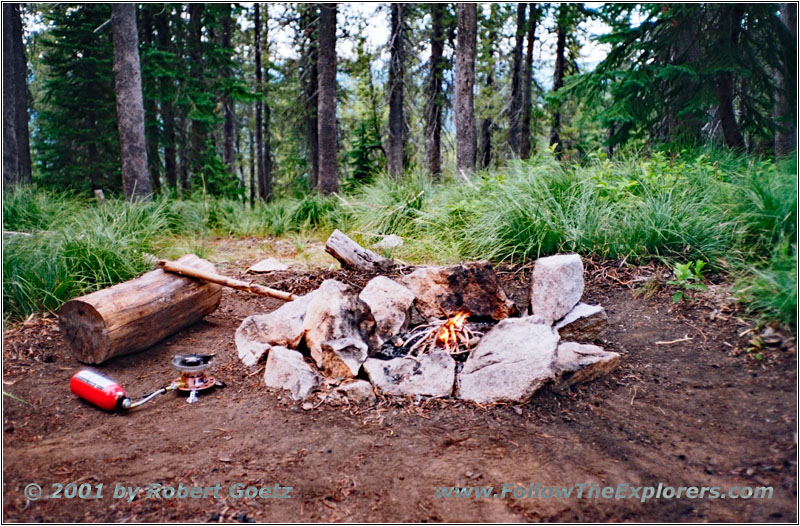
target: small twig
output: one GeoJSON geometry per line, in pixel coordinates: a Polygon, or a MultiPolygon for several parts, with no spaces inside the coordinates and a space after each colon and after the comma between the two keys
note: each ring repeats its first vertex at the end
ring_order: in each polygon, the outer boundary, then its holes
{"type": "Polygon", "coordinates": [[[669,345],[681,342],[691,341],[693,339],[687,335],[683,338],[669,341],[658,341],[654,343],[657,345],[669,345]]]}

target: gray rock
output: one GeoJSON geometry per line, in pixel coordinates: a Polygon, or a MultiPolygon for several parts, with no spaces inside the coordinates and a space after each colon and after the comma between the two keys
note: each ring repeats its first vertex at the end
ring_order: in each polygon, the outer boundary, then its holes
{"type": "Polygon", "coordinates": [[[296,400],[303,400],[322,385],[322,377],[314,371],[299,352],[279,346],[275,346],[270,350],[265,369],[264,378],[265,384],[269,387],[288,390],[292,398],[296,400]]]}
{"type": "Polygon", "coordinates": [[[537,315],[523,318],[510,318],[502,321],[485,335],[466,361],[458,379],[458,393],[460,398],[484,404],[498,402],[527,402],[536,391],[555,376],[556,368],[556,352],[559,336],[549,325],[543,324],[537,315]]]}
{"type": "Polygon", "coordinates": [[[578,303],[566,316],[556,323],[554,327],[559,333],[562,340],[585,341],[592,341],[596,339],[601,335],[607,324],[607,315],[603,307],[590,305],[582,303],[578,303]]]}
{"type": "Polygon", "coordinates": [[[325,342],[321,345],[322,351],[322,368],[325,375],[329,377],[338,378],[344,378],[355,377],[358,373],[363,362],[367,359],[368,351],[368,347],[363,341],[350,338],[341,338],[343,339],[330,340],[325,342]]]}
{"type": "Polygon", "coordinates": [[[378,348],[379,341],[375,334],[375,321],[368,305],[359,299],[354,289],[350,286],[335,280],[325,280],[315,292],[314,297],[309,304],[304,320],[305,340],[318,367],[322,367],[322,344],[327,341],[348,338],[362,342],[368,347],[378,348]]]}
{"type": "Polygon", "coordinates": [[[402,246],[404,242],[403,238],[395,234],[391,234],[386,236],[380,241],[374,245],[376,248],[385,249],[391,249],[396,248],[402,246]]]}
{"type": "Polygon", "coordinates": [[[575,254],[559,255],[540,258],[535,262],[531,280],[531,314],[539,315],[545,318],[550,324],[564,317],[580,300],[584,289],[583,268],[581,257],[575,254]]]}
{"type": "Polygon", "coordinates": [[[478,262],[446,267],[422,267],[403,277],[403,282],[416,297],[415,304],[420,313],[428,319],[452,316],[463,310],[469,311],[472,316],[489,316],[496,320],[501,320],[513,314],[516,310],[514,303],[509,300],[502,288],[491,264],[484,262],[478,262]]]}
{"type": "Polygon", "coordinates": [[[260,261],[248,268],[248,272],[259,273],[263,273],[267,272],[288,270],[290,267],[274,258],[268,258],[260,261]]]}
{"type": "Polygon", "coordinates": [[[373,391],[373,387],[370,382],[363,380],[357,380],[352,382],[347,383],[336,388],[335,392],[347,398],[349,402],[357,404],[368,404],[376,402],[376,397],[373,391]]]}
{"type": "Polygon", "coordinates": [[[619,364],[620,354],[613,352],[605,351],[600,347],[593,345],[581,344],[573,342],[564,342],[558,345],[557,370],[557,388],[562,389],[578,384],[585,383],[610,373],[619,364]]]}
{"type": "Polygon", "coordinates": [[[376,323],[376,334],[382,341],[386,341],[407,327],[410,319],[410,309],[414,301],[414,295],[408,288],[385,276],[377,276],[368,282],[358,297],[369,306],[376,323]]]}
{"type": "Polygon", "coordinates": [[[272,346],[284,346],[290,348],[296,348],[300,342],[305,331],[303,324],[307,309],[315,293],[311,291],[308,295],[298,297],[294,300],[286,303],[274,311],[267,314],[251,315],[245,319],[235,333],[235,340],[238,356],[246,366],[252,366],[258,363],[272,346]]]}
{"type": "Polygon", "coordinates": [[[416,358],[406,357],[397,358],[390,360],[382,360],[370,358],[364,363],[364,368],[372,384],[386,394],[395,395],[416,395],[438,397],[445,397],[452,394],[455,377],[455,360],[445,351],[435,351],[416,358]]]}

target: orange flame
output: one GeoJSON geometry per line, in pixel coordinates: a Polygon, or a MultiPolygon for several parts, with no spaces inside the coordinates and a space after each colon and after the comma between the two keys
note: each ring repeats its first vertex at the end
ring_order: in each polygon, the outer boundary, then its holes
{"type": "Polygon", "coordinates": [[[464,325],[470,313],[466,311],[461,311],[451,318],[443,325],[438,334],[436,340],[445,350],[449,350],[453,347],[457,346],[457,335],[464,325]]]}

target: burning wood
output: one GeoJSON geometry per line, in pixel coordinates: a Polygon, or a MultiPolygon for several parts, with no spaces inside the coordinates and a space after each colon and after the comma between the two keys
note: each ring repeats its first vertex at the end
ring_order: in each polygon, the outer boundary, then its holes
{"type": "Polygon", "coordinates": [[[404,346],[408,348],[408,354],[411,355],[431,352],[438,347],[452,354],[461,354],[470,351],[484,333],[471,330],[466,323],[470,313],[465,310],[448,319],[435,321],[415,328],[408,336],[404,346]]]}

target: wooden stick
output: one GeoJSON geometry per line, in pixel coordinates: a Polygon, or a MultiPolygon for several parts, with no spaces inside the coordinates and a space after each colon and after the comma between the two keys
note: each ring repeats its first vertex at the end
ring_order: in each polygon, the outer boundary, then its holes
{"type": "Polygon", "coordinates": [[[159,260],[157,265],[165,271],[214,283],[231,288],[260,295],[272,297],[286,301],[290,301],[294,300],[296,296],[292,293],[287,292],[274,289],[264,286],[231,278],[166,260],[159,260]]]}

